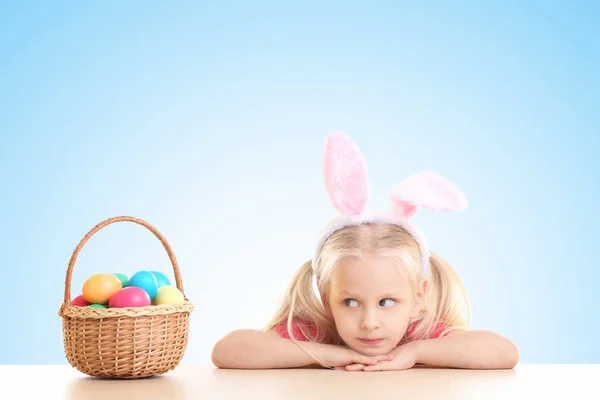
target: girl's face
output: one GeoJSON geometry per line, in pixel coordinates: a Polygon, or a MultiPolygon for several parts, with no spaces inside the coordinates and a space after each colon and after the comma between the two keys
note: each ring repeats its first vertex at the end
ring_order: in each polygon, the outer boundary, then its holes
{"type": "Polygon", "coordinates": [[[396,347],[406,333],[410,318],[418,314],[424,294],[422,284],[415,294],[407,280],[400,272],[397,264],[390,259],[381,257],[373,257],[362,259],[347,259],[341,262],[332,274],[326,302],[334,319],[339,335],[347,346],[360,353],[367,355],[376,355],[385,354],[396,347]]]}

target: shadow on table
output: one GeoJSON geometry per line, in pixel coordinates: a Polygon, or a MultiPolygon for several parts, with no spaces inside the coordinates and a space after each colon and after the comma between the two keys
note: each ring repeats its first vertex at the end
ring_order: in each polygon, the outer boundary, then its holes
{"type": "Polygon", "coordinates": [[[169,376],[158,376],[148,378],[128,380],[108,380],[89,377],[84,377],[74,380],[68,389],[68,400],[100,400],[137,399],[152,400],[156,399],[165,400],[180,400],[185,398],[184,388],[181,382],[174,378],[169,376]]]}
{"type": "Polygon", "coordinates": [[[394,398],[414,397],[426,399],[433,398],[479,398],[483,399],[490,398],[495,393],[516,393],[519,373],[515,370],[473,370],[427,367],[417,367],[405,371],[359,372],[338,371],[310,368],[270,370],[236,370],[216,369],[212,371],[209,390],[219,393],[225,398],[263,399],[272,398],[300,399],[306,397],[308,393],[337,393],[338,397],[348,399],[388,398],[391,390],[394,394],[394,398]],[[258,394],[252,398],[248,396],[254,393],[258,394]]]}

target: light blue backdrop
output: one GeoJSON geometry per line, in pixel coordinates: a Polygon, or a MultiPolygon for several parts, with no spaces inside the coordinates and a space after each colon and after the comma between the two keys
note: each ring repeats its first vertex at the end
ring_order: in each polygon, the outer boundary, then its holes
{"type": "MultiPolygon", "coordinates": [[[[209,362],[212,344],[232,328],[259,328],[267,320],[293,271],[309,257],[316,236],[334,212],[322,188],[321,163],[324,137],[336,128],[353,136],[369,159],[374,206],[386,208],[388,188],[400,179],[422,169],[435,169],[456,183],[469,197],[470,210],[460,214],[420,213],[415,220],[428,236],[433,250],[450,260],[461,274],[472,298],[475,329],[491,329],[512,338],[520,348],[522,363],[600,363],[597,252],[600,96],[598,7],[579,2],[559,6],[545,2],[489,2],[485,5],[402,2],[336,3],[226,2],[217,7],[196,2],[4,2],[0,16],[0,206],[2,286],[0,364],[65,363],[58,310],[63,296],[66,265],[78,241],[98,222],[116,215],[134,215],[153,223],[170,241],[181,265],[186,292],[195,305],[190,343],[184,362],[209,362]]],[[[86,244],[74,269],[73,292],[78,294],[86,277],[98,272],[134,272],[139,269],[169,270],[169,261],[159,242],[143,227],[123,222],[103,229],[86,244]]]]}

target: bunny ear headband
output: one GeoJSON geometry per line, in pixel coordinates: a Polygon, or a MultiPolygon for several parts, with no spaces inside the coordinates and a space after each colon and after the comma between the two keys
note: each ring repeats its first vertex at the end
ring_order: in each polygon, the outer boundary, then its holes
{"type": "Polygon", "coordinates": [[[325,147],[323,172],[326,191],[335,208],[340,213],[326,227],[318,241],[312,260],[313,267],[315,266],[321,249],[327,238],[335,232],[345,227],[371,223],[388,223],[403,227],[417,242],[420,247],[422,275],[427,278],[429,270],[429,250],[425,237],[410,221],[420,207],[439,212],[457,212],[467,209],[467,200],[463,193],[451,183],[433,171],[424,171],[408,177],[392,187],[389,194],[393,211],[379,215],[369,211],[367,205],[370,193],[369,182],[365,159],[357,145],[346,134],[335,132],[328,136],[325,147]]]}

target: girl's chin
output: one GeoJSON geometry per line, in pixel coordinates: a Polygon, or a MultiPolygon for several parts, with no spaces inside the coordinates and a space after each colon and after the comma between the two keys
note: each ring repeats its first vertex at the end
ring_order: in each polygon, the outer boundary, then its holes
{"type": "Polygon", "coordinates": [[[388,353],[397,346],[390,346],[388,341],[384,340],[378,343],[369,343],[365,344],[360,341],[355,341],[350,347],[354,350],[364,355],[371,356],[384,355],[388,353]]]}

